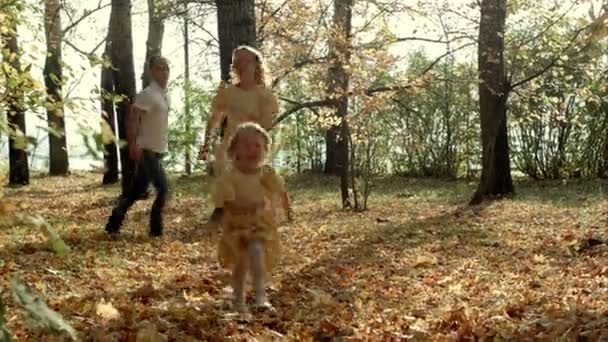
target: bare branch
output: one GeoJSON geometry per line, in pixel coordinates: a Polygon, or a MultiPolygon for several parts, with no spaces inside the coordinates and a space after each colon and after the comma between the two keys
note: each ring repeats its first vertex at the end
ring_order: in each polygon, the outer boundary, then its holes
{"type": "Polygon", "coordinates": [[[388,45],[411,41],[415,41],[432,43],[443,44],[449,44],[458,40],[467,39],[471,41],[477,41],[476,37],[462,33],[462,34],[451,39],[437,38],[433,38],[417,37],[413,36],[409,37],[402,37],[387,41],[381,41],[375,40],[371,42],[364,44],[353,46],[353,49],[368,48],[377,48],[384,47],[388,45]]]}
{"type": "Polygon", "coordinates": [[[419,75],[420,76],[426,73],[431,70],[434,66],[444,58],[460,50],[464,49],[468,47],[476,44],[476,42],[470,42],[466,44],[464,44],[454,49],[450,50],[443,54],[438,57],[424,69],[423,70],[419,75]]]}
{"type": "Polygon", "coordinates": [[[213,40],[219,44],[219,39],[215,36],[202,25],[198,24],[197,22],[193,20],[193,21],[189,22],[192,24],[196,27],[200,29],[204,32],[208,34],[213,40]]]}
{"type": "Polygon", "coordinates": [[[91,52],[86,52],[79,48],[74,44],[70,41],[66,39],[63,39],[63,42],[77,52],[88,58],[92,55],[94,55],[96,52],[102,45],[106,40],[105,36],[93,49],[91,52]]]}
{"type": "Polygon", "coordinates": [[[293,113],[306,108],[326,107],[335,102],[330,99],[325,99],[313,101],[303,102],[297,102],[286,98],[280,97],[281,100],[288,102],[295,105],[286,111],[277,118],[274,122],[273,127],[277,125],[282,121],[288,117],[293,113]]]}
{"type": "Polygon", "coordinates": [[[71,30],[75,28],[78,24],[86,19],[96,12],[101,10],[111,5],[111,3],[108,3],[104,5],[101,5],[101,1],[100,1],[97,7],[93,9],[89,10],[85,10],[82,16],[76,20],[74,21],[71,16],[70,14],[69,16],[71,22],[72,23],[62,30],[62,36],[64,36],[71,30]]]}
{"type": "Polygon", "coordinates": [[[270,17],[271,18],[277,15],[278,12],[285,7],[289,0],[284,0],[283,3],[274,10],[267,16],[267,20],[259,25],[258,35],[261,36],[262,36],[262,32],[263,32],[266,26],[270,21],[270,17]]]}
{"type": "Polygon", "coordinates": [[[270,86],[274,88],[281,80],[293,72],[298,70],[308,65],[314,65],[312,64],[320,63],[327,60],[327,57],[323,56],[321,57],[313,58],[309,58],[296,63],[290,68],[285,71],[279,76],[277,76],[272,82],[270,86]]]}

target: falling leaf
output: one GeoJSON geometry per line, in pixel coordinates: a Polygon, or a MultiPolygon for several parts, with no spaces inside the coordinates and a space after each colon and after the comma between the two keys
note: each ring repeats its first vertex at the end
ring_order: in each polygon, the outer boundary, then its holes
{"type": "Polygon", "coordinates": [[[542,264],[546,262],[546,257],[544,255],[536,254],[533,257],[533,261],[536,263],[542,264]]]}
{"type": "Polygon", "coordinates": [[[29,216],[24,216],[25,220],[29,222],[41,230],[42,232],[47,238],[52,249],[60,256],[66,256],[70,252],[70,248],[65,243],[58,233],[56,231],[45,219],[40,216],[29,216]]]}
{"type": "Polygon", "coordinates": [[[436,264],[438,260],[435,256],[431,255],[418,255],[412,266],[413,267],[429,266],[430,265],[436,264]]]}
{"type": "Polygon", "coordinates": [[[67,333],[74,341],[78,340],[76,332],[69,323],[66,322],[61,315],[51,309],[38,297],[33,294],[19,281],[15,279],[11,279],[11,288],[16,301],[27,313],[34,323],[38,324],[52,331],[63,332],[67,333]]]}
{"type": "Polygon", "coordinates": [[[319,305],[330,306],[334,304],[334,300],[333,300],[332,296],[321,290],[317,289],[306,289],[307,293],[308,292],[312,295],[315,305],[319,305]]]}
{"type": "Polygon", "coordinates": [[[102,302],[97,303],[95,311],[96,311],[96,314],[100,316],[104,322],[107,322],[120,317],[118,310],[114,307],[112,303],[107,303],[102,298],[102,302]]]}
{"type": "Polygon", "coordinates": [[[6,310],[1,298],[0,299],[0,342],[11,342],[12,340],[11,335],[6,326],[6,320],[5,316],[6,314],[6,310]]]}
{"type": "Polygon", "coordinates": [[[163,334],[159,333],[154,325],[146,322],[143,326],[143,327],[138,330],[135,341],[138,342],[165,342],[169,339],[163,334]]]}

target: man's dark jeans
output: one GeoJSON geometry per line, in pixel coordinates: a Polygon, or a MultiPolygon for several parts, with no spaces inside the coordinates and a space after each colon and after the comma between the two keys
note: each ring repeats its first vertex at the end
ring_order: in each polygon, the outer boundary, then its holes
{"type": "Polygon", "coordinates": [[[154,236],[158,236],[162,235],[163,225],[162,212],[166,202],[168,193],[168,183],[165,171],[162,162],[162,154],[143,149],[142,159],[137,164],[133,182],[129,190],[121,196],[105,228],[108,233],[114,233],[118,232],[129,209],[147,189],[148,185],[152,183],[156,189],[157,195],[151,210],[150,221],[150,234],[154,236]]]}

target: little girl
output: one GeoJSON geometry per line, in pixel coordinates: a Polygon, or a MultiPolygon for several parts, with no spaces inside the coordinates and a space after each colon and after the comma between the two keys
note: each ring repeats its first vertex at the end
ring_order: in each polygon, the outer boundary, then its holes
{"type": "Polygon", "coordinates": [[[270,139],[267,132],[259,125],[249,121],[238,126],[229,143],[227,154],[230,161],[223,172],[218,177],[213,194],[213,199],[216,206],[225,208],[222,218],[223,230],[218,252],[219,260],[223,267],[231,268],[235,310],[246,311],[244,292],[246,274],[250,270],[252,274],[256,306],[269,307],[265,292],[265,278],[275,265],[279,250],[277,227],[278,223],[278,210],[281,206],[291,220],[289,201],[282,178],[271,168],[263,165],[269,149],[270,139]]]}

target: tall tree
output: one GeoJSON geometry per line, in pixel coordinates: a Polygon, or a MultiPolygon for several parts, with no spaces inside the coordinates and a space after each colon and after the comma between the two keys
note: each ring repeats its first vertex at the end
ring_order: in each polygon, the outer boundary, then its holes
{"type": "Polygon", "coordinates": [[[149,68],[147,63],[150,57],[156,55],[161,55],[164,32],[164,27],[163,0],[147,0],[148,10],[148,34],[146,44],[146,54],[143,73],[142,74],[142,88],[145,88],[150,82],[149,68]]]}
{"type": "Polygon", "coordinates": [[[497,196],[509,194],[514,191],[510,168],[509,148],[506,116],[509,87],[505,74],[504,59],[504,32],[506,13],[506,0],[482,0],[481,5],[481,16],[479,28],[478,53],[479,89],[482,154],[482,169],[480,182],[470,204],[478,204],[489,196],[497,196]]]}
{"type": "MultiPolygon", "coordinates": [[[[116,106],[118,133],[120,139],[126,139],[126,123],[130,108],[130,104],[136,93],[135,76],[134,67],[131,16],[132,5],[131,0],[112,0],[110,28],[110,38],[112,46],[110,55],[112,64],[114,68],[113,73],[114,88],[116,95],[121,96],[121,100],[116,106]]],[[[129,157],[128,150],[128,146],[124,145],[120,150],[121,172],[122,176],[121,183],[123,192],[125,194],[132,181],[135,165],[134,161],[129,157]]]]}
{"type": "Polygon", "coordinates": [[[26,150],[27,145],[24,96],[24,84],[27,80],[24,76],[25,71],[21,67],[17,31],[17,24],[14,19],[9,25],[9,31],[2,33],[2,47],[5,77],[7,77],[6,87],[7,95],[5,98],[5,103],[8,121],[11,131],[9,138],[9,184],[14,185],[25,185],[29,184],[29,173],[28,158],[26,150]]]}
{"type": "Polygon", "coordinates": [[[62,71],[62,32],[60,8],[61,8],[59,0],[45,0],[45,30],[47,50],[45,62],[45,66],[43,72],[47,95],[47,117],[49,129],[49,171],[50,175],[67,175],[69,171],[69,163],[67,147],[62,95],[61,93],[63,80],[62,71]]]}
{"type": "MultiPolygon", "coordinates": [[[[232,51],[238,46],[244,44],[253,46],[257,46],[255,8],[255,4],[254,0],[216,0],[218,29],[218,35],[220,55],[221,80],[230,81],[230,71],[232,55],[232,51]]],[[[222,121],[221,133],[222,137],[226,120],[222,121]]]]}
{"type": "MultiPolygon", "coordinates": [[[[189,19],[188,2],[186,1],[184,5],[185,6],[184,21],[184,64],[185,68],[184,83],[184,104],[185,124],[185,128],[186,132],[190,132],[191,130],[190,96],[190,73],[189,50],[189,19]]],[[[188,146],[185,151],[185,173],[189,176],[192,172],[192,168],[191,155],[188,146]]]]}
{"type": "Polygon", "coordinates": [[[348,100],[349,75],[347,69],[351,53],[350,47],[352,10],[353,0],[334,0],[333,31],[329,39],[329,49],[330,67],[328,71],[327,89],[329,97],[335,99],[334,105],[339,122],[337,126],[331,127],[327,133],[327,157],[325,169],[325,173],[336,174],[340,176],[342,204],[345,208],[350,206],[348,186],[349,152],[349,131],[347,118],[349,98],[348,100]]]}
{"type": "MultiPolygon", "coordinates": [[[[109,33],[106,40],[101,73],[101,100],[102,120],[104,120],[114,137],[117,137],[116,130],[115,110],[113,101],[114,85],[114,76],[110,60],[112,45],[109,33]]],[[[116,183],[119,179],[118,156],[116,140],[112,140],[111,142],[104,144],[104,163],[105,167],[102,184],[111,184],[116,183]]],[[[112,21],[111,17],[110,26],[112,21]]]]}
{"type": "Polygon", "coordinates": [[[245,44],[256,46],[256,28],[254,0],[216,0],[218,25],[218,34],[220,53],[221,78],[226,81],[230,79],[230,69],[232,52],[238,45],[245,44]]]}

